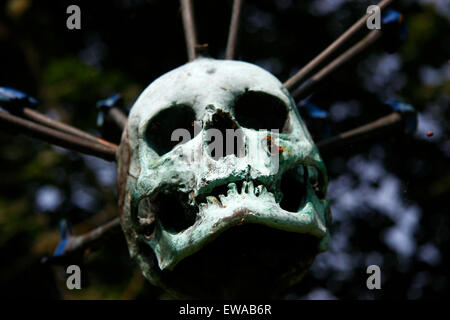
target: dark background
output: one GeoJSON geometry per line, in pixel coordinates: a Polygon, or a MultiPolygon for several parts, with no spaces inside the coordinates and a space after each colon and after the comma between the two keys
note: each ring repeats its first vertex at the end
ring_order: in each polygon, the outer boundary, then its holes
{"type": "MultiPolygon", "coordinates": [[[[356,148],[341,150],[325,158],[331,180],[329,192],[332,203],[333,222],[331,246],[328,252],[318,256],[308,276],[285,296],[289,299],[415,299],[448,297],[450,290],[449,268],[450,224],[450,142],[449,138],[450,52],[450,8],[447,0],[400,0],[393,7],[403,13],[409,29],[408,38],[398,52],[389,55],[376,45],[342,68],[317,90],[311,101],[330,113],[330,119],[326,125],[332,135],[374,120],[391,112],[379,103],[389,98],[399,99],[413,105],[419,112],[419,128],[413,136],[388,138],[356,148]],[[369,291],[366,287],[366,267],[372,264],[380,265],[382,273],[382,290],[369,291]]],[[[95,102],[116,92],[122,93],[129,108],[143,89],[157,77],[187,61],[179,1],[134,0],[96,1],[4,0],[0,2],[0,86],[14,87],[30,94],[42,102],[39,111],[97,135],[95,102]],[[82,30],[66,29],[66,7],[77,3],[81,8],[82,30]]],[[[0,295],[11,298],[123,299],[160,297],[160,292],[147,283],[129,257],[123,235],[118,235],[87,257],[82,268],[84,278],[83,291],[65,290],[64,269],[39,265],[39,259],[53,251],[58,241],[58,223],[64,217],[74,225],[76,233],[82,233],[116,216],[115,165],[95,158],[67,151],[27,137],[9,135],[0,131],[0,295]]],[[[301,1],[281,0],[245,2],[242,24],[240,59],[262,66],[284,81],[323,49],[365,13],[367,6],[375,1],[319,0],[301,1]]],[[[208,43],[211,57],[224,57],[232,1],[194,0],[199,43],[208,43]]],[[[311,131],[317,139],[322,133],[311,131]]]]}

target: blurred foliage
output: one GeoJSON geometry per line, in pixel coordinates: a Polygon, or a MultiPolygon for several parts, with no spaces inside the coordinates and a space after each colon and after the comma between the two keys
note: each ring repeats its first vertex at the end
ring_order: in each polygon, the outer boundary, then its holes
{"type": "MultiPolygon", "coordinates": [[[[420,113],[418,133],[412,137],[396,137],[344,150],[326,160],[331,180],[330,191],[334,219],[331,250],[319,256],[310,273],[301,284],[290,291],[286,298],[414,298],[442,298],[450,292],[449,268],[450,226],[448,199],[450,195],[450,158],[449,123],[450,69],[449,10],[444,1],[398,0],[395,7],[405,15],[410,34],[398,53],[389,56],[377,46],[345,66],[318,89],[312,101],[331,113],[330,132],[335,134],[374,120],[390,111],[379,107],[379,102],[389,98],[397,98],[415,106],[420,113]],[[382,291],[367,291],[365,267],[372,263],[380,264],[382,271],[382,291]],[[434,137],[426,138],[427,131],[434,131],[434,137]]],[[[123,93],[127,107],[152,80],[187,61],[178,1],[141,0],[88,1],[8,0],[0,3],[0,86],[14,87],[35,96],[41,103],[40,110],[53,117],[95,134],[96,102],[116,92],[123,93]],[[77,3],[82,9],[82,30],[66,29],[66,7],[77,3]]],[[[158,297],[161,293],[147,283],[129,257],[125,241],[122,235],[112,239],[101,249],[89,254],[83,265],[83,291],[65,290],[64,268],[41,266],[40,257],[51,254],[58,241],[58,222],[65,217],[75,226],[75,233],[85,232],[117,215],[114,165],[48,145],[32,139],[0,132],[0,295],[10,297],[88,299],[125,299],[158,297]]],[[[243,14],[240,59],[260,65],[282,80],[286,79],[330,43],[364,13],[370,1],[284,0],[247,0],[243,14]]],[[[200,43],[208,43],[211,57],[224,57],[232,1],[194,0],[200,43]]]]}

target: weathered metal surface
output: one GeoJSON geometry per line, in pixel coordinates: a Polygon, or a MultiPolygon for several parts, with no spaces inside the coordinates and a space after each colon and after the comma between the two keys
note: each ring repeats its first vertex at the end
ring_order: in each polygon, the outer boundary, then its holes
{"type": "Polygon", "coordinates": [[[58,146],[83,153],[99,157],[109,161],[116,161],[116,156],[117,146],[102,139],[98,138],[92,139],[88,139],[65,132],[50,128],[40,124],[0,111],[0,122],[2,130],[8,131],[12,133],[28,135],[58,146]]]}
{"type": "Polygon", "coordinates": [[[41,263],[62,263],[76,257],[82,257],[87,249],[91,249],[93,248],[112,234],[120,231],[120,221],[118,217],[84,234],[76,236],[69,234],[61,236],[61,240],[53,256],[44,258],[41,263]]]}
{"type": "MultiPolygon", "coordinates": [[[[166,74],[156,80],[142,93],[131,110],[128,122],[128,139],[124,135],[124,152],[131,152],[129,170],[119,155],[119,188],[124,188],[123,176],[127,170],[126,191],[120,190],[122,208],[121,223],[127,238],[131,255],[136,258],[147,278],[154,284],[179,295],[230,297],[273,294],[299,280],[317,253],[326,250],[329,240],[328,226],[331,220],[328,202],[326,198],[327,174],[317,149],[299,115],[294,101],[277,79],[266,71],[252,64],[226,60],[198,59],[166,74]],[[204,247],[221,243],[222,235],[245,225],[256,225],[263,228],[259,233],[252,229],[243,235],[242,241],[256,242],[253,250],[249,248],[247,253],[258,252],[256,256],[232,271],[233,277],[227,276],[225,269],[235,259],[241,259],[237,252],[224,248],[230,255],[225,261],[204,247]],[[217,158],[210,155],[208,147],[208,128],[240,128],[247,153],[243,156],[232,154],[217,158]],[[179,128],[179,119],[196,120],[201,124],[196,136],[187,142],[161,152],[158,144],[169,142],[171,129],[179,128]],[[273,230],[278,233],[275,239],[262,250],[256,247],[265,243],[273,230]],[[270,276],[272,281],[263,281],[254,289],[247,288],[261,277],[270,276]],[[191,264],[202,252],[211,252],[211,259],[201,259],[191,264]],[[290,194],[298,201],[288,207],[282,207],[290,194]],[[282,116],[282,121],[275,127],[265,126],[282,116]],[[264,114],[258,107],[280,108],[264,114]],[[293,185],[283,189],[284,180],[294,179],[293,185]],[[249,112],[255,112],[251,118],[243,117],[249,112]],[[266,255],[269,260],[261,262],[261,257],[266,255]],[[256,267],[252,264],[258,261],[263,264],[256,267]],[[207,261],[217,266],[210,269],[207,261]],[[282,238],[291,243],[279,243],[282,238]],[[279,128],[279,133],[268,131],[279,128]],[[253,273],[247,273],[253,267],[253,273]]],[[[230,239],[235,242],[239,236],[230,239]]]]}
{"type": "Polygon", "coordinates": [[[243,0],[234,0],[233,3],[232,15],[230,25],[226,51],[225,55],[225,59],[230,60],[235,59],[237,50],[239,31],[239,26],[241,17],[242,7],[243,0]]]}
{"type": "Polygon", "coordinates": [[[197,58],[197,54],[196,47],[198,45],[197,40],[196,30],[194,18],[194,12],[192,0],[180,0],[181,4],[181,9],[182,13],[183,23],[187,48],[188,58],[190,62],[197,58]]]}
{"type": "MultiPolygon", "coordinates": [[[[300,70],[290,78],[284,82],[284,86],[289,90],[293,90],[304,81],[309,74],[320,65],[326,61],[329,57],[339,49],[358,32],[362,30],[366,27],[366,22],[370,15],[367,14],[362,17],[347,30],[343,34],[312,60],[300,70]]],[[[391,4],[394,0],[382,0],[377,5],[382,11],[391,4]]]]}

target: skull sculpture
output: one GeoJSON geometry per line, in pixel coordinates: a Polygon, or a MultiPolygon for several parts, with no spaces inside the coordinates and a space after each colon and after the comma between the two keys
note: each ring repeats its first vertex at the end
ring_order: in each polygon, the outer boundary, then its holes
{"type": "Polygon", "coordinates": [[[126,236],[131,255],[136,258],[146,278],[152,283],[180,297],[232,298],[247,297],[273,297],[301,279],[317,254],[328,248],[331,216],[326,196],[327,174],[317,149],[299,115],[293,100],[281,83],[267,71],[248,63],[200,58],[159,77],[141,94],[131,110],[127,127],[122,137],[119,161],[119,202],[121,209],[121,224],[126,236]],[[225,133],[226,129],[240,130],[241,134],[233,137],[234,141],[239,140],[245,151],[228,150],[223,156],[214,155],[209,130],[225,133]],[[172,137],[176,129],[185,129],[192,133],[191,140],[180,142],[172,137]]]}

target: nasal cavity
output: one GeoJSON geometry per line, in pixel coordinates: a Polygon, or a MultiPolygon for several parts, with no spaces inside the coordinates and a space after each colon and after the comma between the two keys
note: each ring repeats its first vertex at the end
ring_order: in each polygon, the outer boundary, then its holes
{"type": "Polygon", "coordinates": [[[218,160],[229,155],[233,154],[237,157],[245,157],[245,147],[243,131],[238,127],[236,123],[231,117],[229,113],[221,110],[218,110],[212,117],[211,121],[205,125],[206,133],[207,152],[214,160],[218,160]]]}

